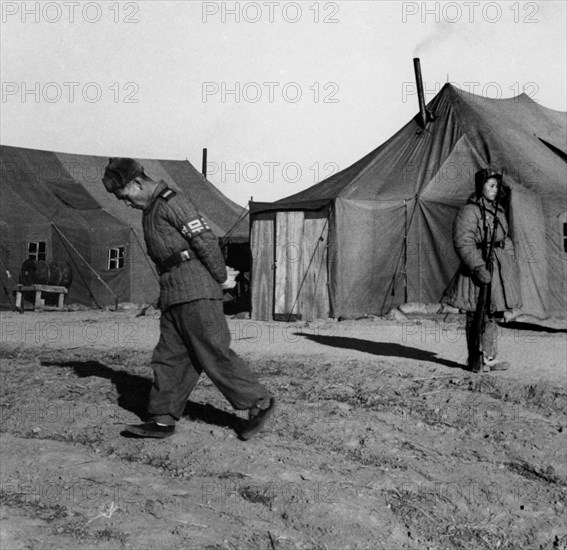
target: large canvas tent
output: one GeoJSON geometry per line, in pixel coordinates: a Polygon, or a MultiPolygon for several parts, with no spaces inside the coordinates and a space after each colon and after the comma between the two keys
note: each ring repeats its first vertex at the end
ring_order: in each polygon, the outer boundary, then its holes
{"type": "MultiPolygon", "coordinates": [[[[0,146],[0,273],[4,289],[0,294],[0,306],[10,305],[10,295],[17,283],[22,263],[30,257],[30,244],[41,243],[42,257],[38,257],[36,245],[33,259],[44,259],[51,262],[69,262],[73,272],[73,280],[67,301],[99,306],[128,301],[137,303],[152,302],[158,295],[157,275],[145,252],[140,212],[128,208],[106,192],[101,180],[108,157],[77,155],[4,146],[0,146]]],[[[188,161],[137,159],[153,179],[162,179],[191,198],[206,217],[225,249],[233,265],[242,270],[248,258],[248,211],[228,199],[200,174],[188,161]]]]}
{"type": "Polygon", "coordinates": [[[566,316],[567,217],[566,150],[566,114],[545,108],[524,94],[511,99],[489,99],[464,92],[447,83],[426,108],[435,116],[423,127],[419,114],[381,146],[341,172],[297,194],[272,203],[251,202],[252,292],[252,317],[256,319],[311,319],[323,317],[355,318],[367,314],[383,314],[391,308],[407,302],[438,303],[460,264],[452,246],[452,224],[457,212],[474,190],[474,173],[492,162],[505,170],[504,180],[511,188],[510,214],[511,228],[520,275],[524,313],[539,317],[566,316]]]}

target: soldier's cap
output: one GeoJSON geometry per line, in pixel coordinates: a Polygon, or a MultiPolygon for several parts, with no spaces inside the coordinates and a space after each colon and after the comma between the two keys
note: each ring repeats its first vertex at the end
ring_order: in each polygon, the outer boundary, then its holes
{"type": "Polygon", "coordinates": [[[144,167],[136,161],[130,158],[110,158],[105,170],[102,180],[105,187],[108,192],[113,193],[127,185],[131,181],[144,174],[144,167]]]}

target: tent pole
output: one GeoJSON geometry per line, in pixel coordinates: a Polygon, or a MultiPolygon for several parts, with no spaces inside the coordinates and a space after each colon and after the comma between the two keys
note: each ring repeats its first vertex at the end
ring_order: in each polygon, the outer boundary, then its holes
{"type": "MultiPolygon", "coordinates": [[[[10,294],[2,278],[2,285],[5,293],[10,303],[11,307],[15,310],[15,305],[12,301],[10,294]]],[[[6,273],[8,278],[11,279],[11,275],[9,270],[6,267],[4,263],[0,260],[0,264],[1,264],[6,273]]]]}
{"type": "Polygon", "coordinates": [[[329,258],[330,240],[331,236],[332,224],[335,212],[334,207],[334,201],[333,203],[329,203],[327,211],[327,218],[329,227],[327,240],[326,247],[326,258],[327,282],[326,284],[327,288],[327,292],[329,303],[329,314],[334,316],[333,305],[331,298],[331,277],[332,273],[329,258]]]}
{"type": "Polygon", "coordinates": [[[219,239],[219,243],[222,248],[226,243],[235,229],[236,227],[244,217],[245,213],[248,209],[244,206],[243,209],[237,218],[237,219],[233,225],[221,239],[219,239]]]}
{"type": "Polygon", "coordinates": [[[407,200],[404,199],[405,219],[404,244],[404,264],[403,268],[404,280],[404,303],[408,303],[408,289],[407,270],[408,248],[408,209],[407,200]]]}
{"type": "MultiPolygon", "coordinates": [[[[400,266],[400,262],[404,262],[401,273],[404,281],[404,299],[407,304],[408,296],[407,273],[407,240],[409,229],[411,226],[419,197],[418,193],[410,200],[414,200],[415,204],[411,214],[408,217],[407,208],[408,199],[402,199],[406,210],[406,228],[404,234],[402,246],[398,255],[395,266],[394,273],[390,282],[391,289],[390,294],[391,296],[395,296],[396,292],[396,276],[398,273],[398,269],[400,266]]],[[[384,311],[388,295],[386,291],[380,312],[384,311]]]]}
{"type": "MultiPolygon", "coordinates": [[[[110,293],[111,293],[115,300],[115,312],[118,308],[118,298],[116,295],[108,285],[108,284],[104,282],[97,272],[92,267],[80,253],[53,222],[50,222],[56,230],[60,235],[78,255],[85,263],[89,269],[93,272],[96,277],[110,293]]],[[[91,295],[94,297],[91,290],[91,295]]]]}

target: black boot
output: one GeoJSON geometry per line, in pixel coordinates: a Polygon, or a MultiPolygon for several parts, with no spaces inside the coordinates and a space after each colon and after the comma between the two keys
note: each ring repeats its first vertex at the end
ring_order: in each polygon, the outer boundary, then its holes
{"type": "Polygon", "coordinates": [[[126,425],[126,427],[122,433],[129,434],[139,437],[146,438],[165,438],[171,436],[175,431],[175,425],[163,425],[157,424],[155,420],[152,420],[148,422],[136,425],[126,425]]]}

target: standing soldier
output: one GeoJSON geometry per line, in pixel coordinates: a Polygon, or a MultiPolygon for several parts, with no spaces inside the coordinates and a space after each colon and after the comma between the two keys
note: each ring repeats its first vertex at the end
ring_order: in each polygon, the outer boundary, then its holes
{"type": "Polygon", "coordinates": [[[116,158],[109,161],[103,179],[106,190],[131,207],[143,211],[143,231],[149,256],[155,263],[160,276],[160,339],[154,350],[151,363],[154,373],[154,380],[149,396],[148,412],[151,418],[147,423],[126,426],[125,432],[141,437],[164,438],[174,434],[176,421],[181,418],[188,398],[203,370],[236,410],[248,410],[248,420],[240,434],[245,441],[258,433],[264,426],[275,404],[274,399],[249,368],[230,348],[230,337],[222,306],[222,289],[233,288],[235,280],[227,278],[227,270],[216,237],[188,198],[168,187],[164,181],[157,182],[148,177],[139,163],[130,158],[116,158]]]}
{"type": "Polygon", "coordinates": [[[502,172],[492,166],[478,171],[475,176],[475,192],[458,214],[453,225],[453,243],[462,265],[447,291],[443,301],[466,312],[466,332],[468,352],[468,367],[473,370],[477,368],[475,359],[478,353],[483,353],[479,363],[481,371],[508,370],[509,363],[496,360],[497,352],[497,318],[501,317],[504,311],[521,306],[519,280],[512,241],[508,236],[508,225],[501,199],[504,195],[502,185],[502,172]],[[480,290],[483,285],[488,285],[487,304],[486,310],[475,319],[480,290]]]}

